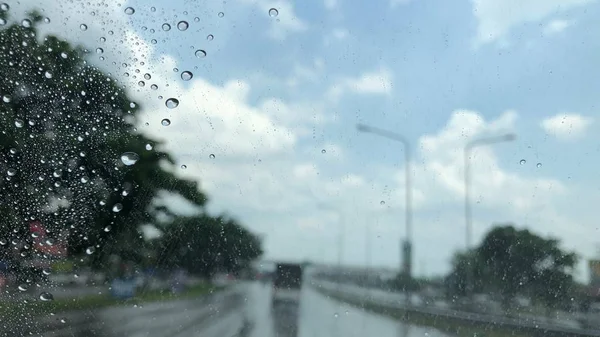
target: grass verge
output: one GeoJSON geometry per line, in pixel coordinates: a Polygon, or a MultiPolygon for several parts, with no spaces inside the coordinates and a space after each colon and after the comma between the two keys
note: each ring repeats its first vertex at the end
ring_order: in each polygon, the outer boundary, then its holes
{"type": "Polygon", "coordinates": [[[50,313],[54,313],[72,311],[98,309],[114,306],[125,305],[133,305],[151,302],[169,301],[181,299],[189,299],[199,297],[224,288],[203,283],[189,287],[180,293],[172,293],[169,289],[163,290],[151,290],[139,291],[135,297],[126,300],[114,298],[109,293],[103,294],[89,295],[67,299],[60,299],[44,302],[39,300],[0,302],[0,320],[4,317],[13,316],[26,317],[22,315],[32,316],[50,313]]]}
{"type": "Polygon", "coordinates": [[[318,289],[318,291],[333,299],[341,301],[369,312],[380,314],[415,325],[425,327],[430,327],[449,334],[461,337],[535,337],[540,335],[529,332],[516,329],[508,328],[493,324],[484,324],[434,315],[421,313],[413,311],[401,309],[393,309],[348,298],[323,289],[318,289]]]}

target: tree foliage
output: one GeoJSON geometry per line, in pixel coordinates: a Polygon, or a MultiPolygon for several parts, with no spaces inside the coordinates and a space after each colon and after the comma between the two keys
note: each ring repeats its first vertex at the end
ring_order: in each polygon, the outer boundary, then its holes
{"type": "Polygon", "coordinates": [[[27,21],[20,24],[7,25],[0,30],[0,157],[0,233],[1,243],[10,241],[25,242],[29,238],[28,223],[33,220],[40,220],[52,235],[57,236],[64,228],[69,230],[68,238],[70,254],[80,254],[90,247],[98,247],[93,257],[99,262],[106,254],[115,253],[134,255],[139,253],[137,246],[142,240],[138,225],[153,223],[159,213],[169,212],[163,207],[156,206],[153,201],[163,189],[178,194],[200,207],[206,203],[206,196],[200,191],[196,182],[176,177],[167,167],[175,163],[169,154],[160,150],[160,143],[136,131],[141,103],[132,101],[117,81],[86,61],[86,51],[54,36],[39,36],[36,28],[42,18],[34,12],[27,21]]]}
{"type": "Polygon", "coordinates": [[[446,280],[448,286],[454,293],[465,294],[465,284],[470,271],[473,289],[476,292],[484,291],[500,294],[506,306],[518,294],[530,295],[550,306],[554,306],[561,301],[566,299],[573,285],[572,272],[577,259],[574,253],[561,250],[558,239],[541,237],[525,229],[521,230],[515,228],[511,225],[495,226],[489,233],[487,233],[482,242],[477,248],[467,254],[456,254],[453,264],[453,270],[446,280]]]}
{"type": "Polygon", "coordinates": [[[164,268],[181,267],[192,273],[208,277],[212,276],[216,271],[237,272],[248,266],[248,263],[262,254],[261,243],[259,238],[238,224],[235,220],[220,216],[215,218],[205,215],[190,217],[180,217],[163,227],[164,233],[159,242],[160,248],[157,258],[157,265],[164,268]]]}

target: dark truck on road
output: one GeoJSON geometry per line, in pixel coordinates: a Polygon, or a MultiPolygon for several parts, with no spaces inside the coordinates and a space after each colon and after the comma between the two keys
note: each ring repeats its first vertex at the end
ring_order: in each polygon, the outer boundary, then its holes
{"type": "Polygon", "coordinates": [[[303,272],[301,264],[285,263],[278,263],[273,274],[273,282],[272,303],[275,305],[281,302],[286,302],[299,303],[300,297],[300,293],[302,286],[303,272]]]}

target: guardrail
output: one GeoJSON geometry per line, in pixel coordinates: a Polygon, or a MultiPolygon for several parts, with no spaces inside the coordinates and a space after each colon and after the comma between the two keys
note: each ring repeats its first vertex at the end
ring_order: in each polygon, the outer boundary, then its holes
{"type": "Polygon", "coordinates": [[[379,298],[375,300],[367,294],[356,294],[339,284],[326,281],[320,281],[312,283],[318,290],[347,301],[378,307],[382,309],[392,309],[432,316],[433,317],[443,317],[457,322],[488,327],[492,325],[499,328],[512,329],[526,332],[541,336],[559,336],[596,337],[600,337],[600,330],[595,330],[569,327],[537,321],[529,318],[523,319],[497,315],[483,314],[457,310],[453,309],[443,309],[424,305],[418,306],[393,299],[389,299],[379,298]]]}

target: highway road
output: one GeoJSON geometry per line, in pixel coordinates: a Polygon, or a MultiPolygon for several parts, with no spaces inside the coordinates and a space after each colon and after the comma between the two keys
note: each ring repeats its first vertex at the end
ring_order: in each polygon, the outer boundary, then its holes
{"type": "Polygon", "coordinates": [[[26,321],[18,318],[4,326],[0,336],[53,336],[90,337],[96,336],[113,337],[121,336],[134,337],[184,337],[196,336],[211,337],[328,337],[337,336],[350,337],[357,336],[405,337],[422,336],[441,337],[447,335],[432,329],[407,325],[389,318],[365,312],[352,306],[337,302],[324,296],[308,285],[304,287],[299,305],[286,305],[272,308],[270,301],[271,291],[270,284],[252,283],[239,284],[207,298],[147,304],[140,307],[122,307],[106,309],[93,312],[78,312],[66,314],[57,313],[26,321]]]}

